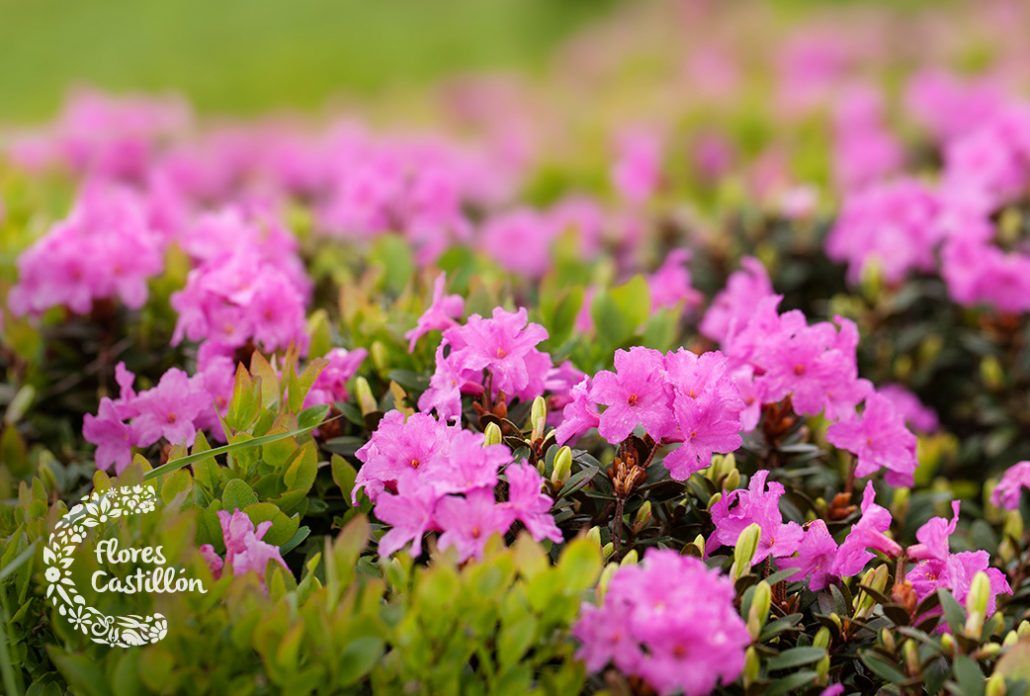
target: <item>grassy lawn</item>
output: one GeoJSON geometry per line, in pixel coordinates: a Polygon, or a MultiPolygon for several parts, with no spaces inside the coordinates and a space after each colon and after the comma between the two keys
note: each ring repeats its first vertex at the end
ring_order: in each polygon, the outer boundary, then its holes
{"type": "Polygon", "coordinates": [[[0,0],[0,121],[35,119],[54,112],[69,85],[89,84],[117,90],[173,88],[185,92],[201,110],[248,113],[276,106],[318,107],[330,95],[421,82],[455,71],[519,65],[536,66],[554,44],[579,24],[611,4],[606,0],[218,0],[0,0]]]}

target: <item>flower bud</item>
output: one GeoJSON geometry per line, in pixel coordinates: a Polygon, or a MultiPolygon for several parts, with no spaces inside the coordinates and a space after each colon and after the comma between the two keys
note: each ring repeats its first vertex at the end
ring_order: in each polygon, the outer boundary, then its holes
{"type": "Polygon", "coordinates": [[[1030,636],[1030,620],[1023,620],[1021,622],[1016,630],[1019,637],[1022,638],[1030,636]]]}
{"type": "Polygon", "coordinates": [[[489,422],[484,431],[484,446],[496,445],[502,443],[502,432],[499,426],[494,422],[489,422]]]}
{"type": "Polygon", "coordinates": [[[884,628],[880,632],[880,641],[889,652],[894,653],[897,647],[890,629],[884,628]]]}
{"type": "Polygon", "coordinates": [[[941,635],[941,646],[945,654],[950,657],[954,657],[956,653],[956,646],[954,638],[950,633],[945,633],[941,635]]]}
{"type": "Polygon", "coordinates": [[[605,562],[610,558],[614,551],[614,542],[609,542],[603,546],[601,550],[602,554],[602,558],[605,562]]]}
{"type": "Polygon", "coordinates": [[[355,379],[354,387],[355,395],[360,411],[363,416],[376,412],[379,408],[376,400],[372,393],[371,389],[367,380],[360,376],[355,379]]]}
{"type": "Polygon", "coordinates": [[[913,639],[907,639],[902,647],[905,662],[909,675],[914,677],[921,672],[920,662],[918,648],[913,639]]]}
{"type": "Polygon", "coordinates": [[[965,626],[965,634],[974,639],[979,638],[982,630],[990,597],[990,583],[988,575],[982,571],[978,571],[972,580],[966,600],[967,619],[965,626]]]}
{"type": "Polygon", "coordinates": [[[739,488],[741,477],[740,472],[734,468],[726,476],[723,482],[724,489],[731,490],[739,488]]]}
{"type": "Polygon", "coordinates": [[[692,543],[693,546],[698,549],[701,558],[703,558],[705,553],[705,541],[704,537],[699,533],[692,543]]]}
{"type": "Polygon", "coordinates": [[[629,550],[620,562],[620,566],[632,565],[636,564],[639,560],[639,553],[634,549],[629,550]]]}
{"type": "Polygon", "coordinates": [[[619,569],[619,565],[613,562],[607,564],[602,571],[598,583],[598,599],[602,599],[606,593],[611,580],[614,575],[619,569]]]}
{"type": "Polygon", "coordinates": [[[652,504],[650,500],[646,500],[638,509],[634,517],[634,520],[632,526],[635,533],[637,533],[643,529],[652,519],[652,504]]]}
{"type": "Polygon", "coordinates": [[[587,535],[586,533],[587,538],[591,540],[599,547],[601,546],[601,538],[600,527],[594,526],[588,530],[587,535]]]}
{"type": "Polygon", "coordinates": [[[721,500],[722,494],[721,492],[716,492],[718,493],[713,494],[708,501],[706,509],[711,510],[718,501],[721,500]]]}
{"type": "Polygon", "coordinates": [[[892,516],[896,519],[905,517],[909,508],[910,494],[911,492],[909,488],[898,488],[895,489],[891,507],[892,516]]]}
{"type": "Polygon", "coordinates": [[[994,658],[1001,652],[1002,646],[996,642],[989,642],[983,644],[976,654],[977,658],[994,658]]]}
{"type": "Polygon", "coordinates": [[[757,652],[753,646],[747,649],[745,656],[745,664],[743,672],[743,681],[745,688],[749,688],[759,678],[761,663],[757,652]]]}
{"type": "Polygon", "coordinates": [[[829,629],[825,626],[821,626],[813,638],[813,647],[828,648],[830,644],[831,636],[829,629]]]}
{"type": "Polygon", "coordinates": [[[756,523],[752,523],[741,532],[737,540],[734,551],[734,562],[731,574],[735,580],[748,573],[751,568],[751,562],[754,556],[761,537],[761,527],[756,523]]]}
{"type": "Polygon", "coordinates": [[[747,627],[752,639],[757,640],[767,620],[771,604],[771,587],[767,582],[761,581],[754,586],[753,593],[747,619],[747,627]]]}
{"type": "Polygon", "coordinates": [[[553,461],[553,467],[551,477],[551,481],[556,485],[562,485],[570,479],[572,460],[572,450],[567,446],[563,446],[558,450],[553,461]]]}
{"type": "Polygon", "coordinates": [[[1004,382],[1004,371],[1000,363],[996,357],[992,356],[986,356],[980,360],[980,375],[983,382],[988,389],[997,390],[1003,386],[1004,382]]]}
{"type": "Polygon", "coordinates": [[[1006,535],[1016,539],[1021,539],[1023,535],[1024,527],[1022,516],[1018,510],[1008,511],[1005,517],[1005,521],[1003,530],[1006,535]]]}
{"type": "Polygon", "coordinates": [[[543,396],[537,396],[532,403],[531,414],[532,439],[535,440],[542,438],[546,426],[547,414],[547,408],[546,401],[543,396]]]}
{"type": "Polygon", "coordinates": [[[1019,638],[1018,633],[1014,630],[1010,630],[1006,635],[1001,645],[1006,648],[1010,647],[1018,642],[1019,638]]]}
{"type": "Polygon", "coordinates": [[[371,343],[369,353],[373,364],[379,374],[386,374],[389,367],[388,356],[388,352],[384,344],[380,340],[376,340],[371,343]]]}
{"type": "Polygon", "coordinates": [[[1006,696],[1006,688],[1004,674],[996,673],[987,679],[985,686],[985,696],[1006,696]]]}
{"type": "Polygon", "coordinates": [[[881,264],[876,259],[871,257],[865,263],[861,273],[860,284],[863,296],[871,303],[875,304],[878,300],[883,287],[883,276],[881,264]]]}

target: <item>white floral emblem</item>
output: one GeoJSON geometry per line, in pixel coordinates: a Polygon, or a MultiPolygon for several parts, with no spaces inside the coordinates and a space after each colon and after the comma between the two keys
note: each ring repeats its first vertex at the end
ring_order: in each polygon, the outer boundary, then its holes
{"type": "Polygon", "coordinates": [[[88,530],[123,516],[153,512],[158,503],[154,489],[150,486],[136,485],[130,487],[117,488],[101,493],[94,491],[71,509],[57,524],[44,550],[44,578],[47,584],[46,597],[52,601],[61,616],[66,618],[75,629],[90,637],[94,642],[115,647],[133,647],[159,642],[167,633],[167,619],[160,613],[148,616],[131,615],[123,616],[111,616],[87,604],[76,588],[71,576],[74,549],[83,541],[88,530]]]}

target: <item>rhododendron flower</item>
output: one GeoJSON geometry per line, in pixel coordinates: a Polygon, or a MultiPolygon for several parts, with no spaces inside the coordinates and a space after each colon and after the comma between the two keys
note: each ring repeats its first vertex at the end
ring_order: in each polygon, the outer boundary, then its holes
{"type": "Polygon", "coordinates": [[[952,506],[953,517],[950,521],[940,517],[933,517],[917,530],[916,536],[919,543],[908,548],[908,556],[919,562],[905,575],[920,601],[940,588],[947,588],[960,603],[964,603],[974,576],[981,571],[987,574],[990,585],[990,593],[987,611],[988,616],[994,612],[997,593],[1012,593],[1003,571],[990,567],[990,558],[986,551],[966,552],[954,554],[950,553],[950,537],[954,534],[958,521],[960,506],[959,501],[953,501],[952,506]]]}
{"type": "Polygon", "coordinates": [[[832,574],[841,577],[857,575],[874,556],[870,549],[878,550],[889,556],[897,556],[902,550],[899,544],[883,534],[889,530],[892,519],[890,512],[875,503],[875,491],[871,481],[866,485],[861,506],[861,516],[839,547],[833,566],[832,574]]]}
{"type": "Polygon", "coordinates": [[[263,521],[256,528],[246,513],[237,509],[230,513],[221,509],[217,513],[222,530],[226,551],[224,566],[211,545],[207,544],[203,545],[200,550],[210,566],[212,573],[216,578],[221,576],[224,567],[231,568],[233,575],[239,576],[251,571],[256,572],[263,584],[268,563],[275,562],[288,571],[278,548],[262,540],[272,525],[272,521],[263,521]]]}
{"type": "Polygon", "coordinates": [[[913,430],[928,434],[935,432],[938,428],[938,421],[937,414],[930,408],[924,405],[916,395],[901,385],[893,384],[887,384],[877,387],[877,393],[888,399],[895,410],[913,430]]]}
{"type": "Polygon", "coordinates": [[[935,267],[934,251],[940,239],[940,228],[934,223],[940,208],[937,195],[921,182],[911,179],[902,179],[870,187],[848,197],[841,213],[826,241],[826,252],[831,259],[848,263],[848,280],[856,284],[873,262],[888,283],[898,283],[912,270],[930,271],[935,267]]]}
{"type": "Polygon", "coordinates": [[[18,258],[19,279],[8,295],[8,306],[15,315],[38,314],[52,307],[63,306],[78,314],[88,313],[97,299],[117,299],[132,309],[140,309],[147,297],[147,280],[163,270],[164,242],[148,223],[142,201],[133,192],[107,185],[90,185],[83,190],[67,218],[57,224],[18,258]]]}
{"type": "Polygon", "coordinates": [[[348,351],[342,348],[333,348],[325,357],[329,362],[319,374],[305,398],[304,403],[305,407],[322,404],[329,404],[347,400],[346,384],[357,372],[361,364],[367,356],[367,352],[363,347],[348,351]]]}
{"type": "Polygon", "coordinates": [[[649,288],[652,307],[657,308],[673,307],[681,303],[688,310],[700,305],[702,299],[701,294],[691,286],[691,278],[689,270],[685,266],[689,261],[691,257],[690,251],[685,249],[675,249],[669,253],[660,267],[647,278],[649,288]]]}
{"type": "Polygon", "coordinates": [[[551,247],[556,237],[557,229],[545,214],[529,209],[520,209],[494,216],[485,223],[481,232],[483,248],[490,257],[507,270],[531,278],[539,278],[549,270],[552,264],[551,247]]]}
{"type": "Polygon", "coordinates": [[[184,371],[172,367],[161,378],[156,387],[139,395],[134,402],[134,408],[139,415],[133,420],[133,426],[141,442],[153,442],[163,437],[170,443],[192,446],[196,433],[195,421],[209,405],[208,395],[194,384],[184,371]]]}
{"type": "Polygon", "coordinates": [[[407,418],[399,411],[393,410],[384,415],[370,440],[356,452],[356,456],[363,464],[358,472],[352,494],[352,502],[357,506],[358,494],[363,490],[373,503],[387,487],[396,489],[400,482],[409,479],[417,481],[426,476],[426,472],[441,471],[446,467],[447,459],[449,429],[430,415],[417,413],[407,418]]]}
{"type": "Polygon", "coordinates": [[[794,581],[808,580],[809,588],[813,591],[818,591],[826,588],[834,574],[832,570],[838,549],[838,546],[830,534],[824,521],[819,518],[804,525],[804,534],[799,543],[796,556],[779,559],[780,567],[796,567],[801,570],[790,579],[794,581]]]}
{"type": "Polygon", "coordinates": [[[460,392],[481,394],[489,384],[492,398],[501,394],[528,402],[544,392],[544,381],[552,366],[550,356],[534,347],[548,337],[547,331],[540,325],[528,322],[526,309],[510,312],[498,307],[488,320],[476,314],[469,317],[465,325],[452,327],[446,331],[437,352],[437,365],[428,390],[420,397],[419,408],[424,411],[435,409],[440,416],[449,420],[460,416],[460,392]],[[484,373],[490,375],[485,382],[484,373]]]}
{"type": "Polygon", "coordinates": [[[893,486],[911,486],[917,464],[916,455],[917,438],[905,428],[903,419],[886,397],[875,393],[867,398],[862,413],[830,426],[827,431],[827,439],[830,443],[853,452],[858,460],[855,475],[860,478],[871,475],[881,469],[885,470],[884,481],[893,486]]]}
{"type": "Polygon", "coordinates": [[[506,504],[513,514],[516,520],[520,521],[535,540],[540,541],[546,538],[556,543],[563,542],[563,535],[556,525],[549,511],[555,502],[541,490],[543,479],[534,467],[528,464],[511,464],[505,471],[508,484],[508,500],[506,504]]]}
{"type": "Polygon", "coordinates": [[[433,330],[442,331],[457,325],[456,319],[461,316],[464,310],[464,299],[459,295],[444,295],[446,280],[446,274],[440,274],[434,282],[434,288],[432,301],[430,305],[418,319],[415,327],[404,335],[409,341],[409,352],[413,352],[416,344],[421,337],[433,330]]]}
{"type": "Polygon", "coordinates": [[[613,575],[601,606],[584,605],[579,619],[573,628],[573,635],[582,642],[576,656],[585,661],[589,671],[598,672],[611,662],[626,675],[640,677],[661,694],[683,693],[687,696],[708,694],[718,685],[733,682],[744,668],[744,651],[750,640],[746,627],[734,607],[734,589],[729,580],[697,559],[668,550],[649,549],[641,564],[623,566],[613,575]]]}
{"type": "Polygon", "coordinates": [[[377,518],[392,526],[379,541],[378,548],[379,554],[384,557],[391,555],[410,542],[409,552],[411,556],[417,558],[422,553],[422,540],[426,532],[434,528],[434,512],[440,497],[431,487],[418,484],[410,479],[402,479],[398,484],[398,495],[383,493],[378,496],[374,512],[377,518]]]}
{"type": "Polygon", "coordinates": [[[665,384],[663,358],[662,354],[656,350],[640,347],[634,347],[628,350],[616,350],[614,357],[615,372],[600,371],[593,377],[590,392],[591,401],[607,406],[600,416],[599,431],[604,438],[614,444],[626,439],[638,425],[656,440],[661,440],[672,425],[672,415],[665,384]]]}
{"type": "Polygon", "coordinates": [[[95,460],[98,468],[106,471],[114,464],[116,474],[121,474],[131,461],[131,449],[135,441],[132,428],[125,424],[117,412],[117,408],[112,400],[106,397],[100,400],[98,415],[88,414],[84,415],[83,436],[87,441],[96,445],[95,460]]]}
{"type": "Polygon", "coordinates": [[[726,342],[747,324],[759,301],[773,294],[772,286],[764,266],[754,257],[747,257],[741,260],[741,268],[730,276],[724,289],[717,294],[702,320],[700,328],[702,334],[715,341],[726,342]]]}
{"type": "Polygon", "coordinates": [[[673,406],[677,425],[683,440],[681,446],[668,454],[663,462],[671,477],[677,480],[686,480],[693,473],[710,466],[713,453],[730,453],[741,446],[739,409],[732,406],[715,391],[710,390],[695,398],[679,395],[675,398],[673,406]]]}
{"type": "Polygon", "coordinates": [[[661,141],[657,134],[641,129],[635,129],[623,133],[617,140],[617,158],[611,170],[611,179],[616,190],[629,204],[642,204],[655,193],[661,182],[661,141]]]}
{"type": "Polygon", "coordinates": [[[561,446],[600,424],[600,416],[596,405],[590,398],[591,381],[589,377],[585,377],[571,389],[571,401],[563,408],[561,421],[555,431],[556,442],[561,446]]]}
{"type": "Polygon", "coordinates": [[[1030,461],[1022,461],[1010,467],[1004,474],[992,493],[992,504],[1010,510],[1016,510],[1019,506],[1023,490],[1030,489],[1030,461]]]}
{"type": "Polygon", "coordinates": [[[781,558],[792,555],[798,548],[804,534],[803,529],[795,522],[783,523],[778,502],[785,492],[783,485],[777,482],[767,482],[769,471],[760,470],[752,476],[747,489],[736,489],[724,494],[712,507],[710,512],[715,529],[707,548],[711,550],[723,545],[735,546],[742,530],[756,522],[761,530],[759,545],[751,563],[758,563],[768,557],[781,558]]]}
{"type": "Polygon", "coordinates": [[[486,543],[493,534],[504,534],[509,528],[514,520],[514,511],[509,507],[495,502],[493,491],[480,489],[467,493],[464,497],[446,496],[437,503],[436,519],[443,532],[439,538],[440,549],[456,548],[459,562],[472,558],[481,558],[486,543]]]}

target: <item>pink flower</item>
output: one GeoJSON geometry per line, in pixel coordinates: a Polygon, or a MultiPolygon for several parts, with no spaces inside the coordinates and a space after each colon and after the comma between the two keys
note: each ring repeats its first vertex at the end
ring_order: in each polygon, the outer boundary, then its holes
{"type": "Polygon", "coordinates": [[[96,446],[95,459],[98,468],[107,471],[113,463],[116,474],[121,474],[131,461],[132,457],[131,447],[134,443],[133,430],[124,423],[112,399],[106,398],[101,399],[97,416],[90,414],[84,415],[83,434],[85,439],[96,446]]]}
{"type": "Polygon", "coordinates": [[[416,344],[419,339],[430,331],[435,330],[442,331],[457,325],[456,318],[460,317],[464,310],[464,299],[459,295],[444,295],[446,279],[446,274],[440,274],[434,282],[433,298],[431,304],[419,318],[415,327],[404,335],[409,341],[409,352],[413,352],[416,344]]]}
{"type": "Polygon", "coordinates": [[[779,563],[781,567],[799,567],[799,572],[790,579],[793,581],[808,580],[809,588],[814,592],[827,588],[834,574],[832,570],[838,547],[823,520],[817,519],[805,525],[804,534],[799,544],[796,556],[780,559],[779,563]]]}
{"type": "Polygon", "coordinates": [[[84,188],[67,218],[53,226],[48,233],[18,257],[19,281],[9,292],[8,305],[14,315],[39,314],[52,307],[63,306],[78,314],[87,314],[97,299],[116,298],[133,310],[140,308],[147,301],[147,280],[163,271],[164,244],[159,234],[149,227],[142,200],[129,190],[95,183],[84,188]]]}
{"type": "Polygon", "coordinates": [[[579,383],[572,388],[571,395],[572,400],[564,407],[560,424],[556,428],[555,435],[556,441],[560,446],[577,438],[592,428],[596,428],[600,423],[600,417],[596,405],[590,398],[591,381],[589,377],[584,377],[579,383]]]}
{"type": "Polygon", "coordinates": [[[752,476],[747,490],[737,489],[724,494],[711,508],[711,517],[716,529],[709,542],[709,548],[714,549],[722,545],[735,546],[742,530],[756,522],[761,530],[759,544],[752,562],[757,564],[768,557],[779,558],[791,556],[798,548],[804,533],[801,527],[793,522],[783,523],[779,507],[779,501],[785,491],[781,483],[770,482],[766,491],[766,484],[769,472],[765,470],[760,470],[752,476]]]}
{"type": "Polygon", "coordinates": [[[912,486],[913,475],[917,465],[916,454],[916,437],[906,429],[902,418],[886,397],[875,393],[867,398],[862,413],[830,426],[827,431],[827,439],[831,444],[848,450],[857,455],[858,463],[855,473],[857,477],[870,476],[880,469],[885,469],[884,481],[893,486],[912,486]]]}
{"type": "Polygon", "coordinates": [[[305,407],[321,404],[329,404],[347,400],[346,384],[357,372],[361,364],[367,356],[367,351],[363,348],[359,348],[349,351],[342,348],[333,348],[325,357],[329,362],[316,379],[306,397],[304,403],[305,407]]]}
{"type": "Polygon", "coordinates": [[[531,278],[539,278],[549,270],[552,264],[551,247],[556,236],[557,228],[542,214],[532,209],[521,209],[496,215],[489,219],[483,227],[481,233],[485,252],[506,270],[531,278]]]}
{"type": "Polygon", "coordinates": [[[512,464],[504,471],[508,482],[508,506],[514,515],[515,519],[521,522],[535,540],[540,541],[546,538],[556,543],[563,542],[563,535],[556,525],[550,511],[555,501],[540,490],[544,480],[534,467],[528,464],[512,464]]]}
{"type": "Polygon", "coordinates": [[[741,262],[742,268],[729,277],[726,287],[715,298],[705,314],[700,326],[701,333],[711,339],[722,342],[726,341],[747,324],[759,300],[772,295],[773,291],[769,278],[761,262],[752,257],[746,257],[741,262]]]}
{"type": "Polygon", "coordinates": [[[416,413],[406,419],[400,411],[393,410],[384,415],[370,440],[356,452],[356,457],[364,464],[358,471],[352,495],[352,503],[357,505],[358,495],[361,490],[375,503],[382,492],[388,488],[396,490],[401,482],[409,479],[416,482],[446,468],[448,449],[447,445],[450,429],[428,414],[416,413]]]}
{"type": "Polygon", "coordinates": [[[459,418],[461,410],[460,393],[480,394],[489,386],[492,396],[503,395],[528,401],[543,393],[546,378],[552,367],[550,356],[538,350],[535,346],[547,338],[547,331],[541,326],[527,321],[527,311],[523,308],[513,313],[498,307],[494,309],[492,317],[487,320],[477,314],[470,316],[465,325],[448,328],[437,351],[436,369],[427,391],[420,397],[419,408],[424,411],[435,409],[440,416],[449,420],[459,418]]]}
{"type": "Polygon", "coordinates": [[[904,419],[907,424],[913,429],[920,432],[929,434],[935,432],[939,425],[936,413],[930,408],[924,405],[916,395],[901,385],[892,384],[878,386],[877,393],[889,400],[894,408],[904,419]]]}
{"type": "Polygon", "coordinates": [[[695,398],[678,395],[673,404],[676,421],[683,439],[681,446],[668,454],[663,463],[673,479],[684,481],[693,473],[710,466],[713,453],[727,453],[735,451],[741,444],[739,410],[713,390],[695,398]]]}
{"type": "Polygon", "coordinates": [[[992,504],[1010,510],[1018,510],[1023,489],[1030,489],[1030,461],[1022,461],[1009,468],[1002,477],[992,493],[992,504]]]}
{"type": "Polygon", "coordinates": [[[889,511],[875,503],[875,492],[871,481],[866,485],[861,506],[862,516],[853,526],[847,537],[839,547],[833,565],[832,574],[842,578],[859,574],[875,555],[868,549],[874,549],[882,552],[889,556],[897,556],[902,550],[898,544],[884,534],[890,527],[892,519],[889,511]]]}
{"type": "Polygon", "coordinates": [[[611,178],[616,191],[630,204],[639,205],[652,196],[660,185],[662,160],[661,153],[661,141],[657,134],[643,129],[625,131],[618,139],[616,160],[611,171],[611,178]]]}
{"type": "Polygon", "coordinates": [[[453,547],[457,549],[459,562],[472,558],[481,558],[486,543],[493,534],[504,534],[514,521],[514,512],[508,507],[495,502],[493,491],[480,489],[467,493],[465,497],[446,496],[437,503],[436,520],[443,531],[439,540],[440,549],[445,549],[453,547]]]}
{"type": "MultiPolygon", "coordinates": [[[[224,566],[232,569],[232,574],[238,576],[252,571],[256,573],[263,583],[268,562],[276,562],[287,571],[288,569],[280,554],[279,548],[262,541],[272,525],[271,521],[261,522],[256,528],[246,513],[237,509],[232,513],[220,509],[217,514],[222,529],[226,551],[224,566]]],[[[200,549],[215,576],[219,577],[223,570],[223,564],[209,544],[200,549]]]]}
{"type": "Polygon", "coordinates": [[[626,439],[638,425],[656,440],[660,440],[669,430],[672,424],[672,414],[664,381],[663,355],[657,351],[641,347],[634,347],[628,350],[616,350],[614,357],[616,372],[600,371],[593,377],[590,392],[590,400],[608,407],[600,415],[599,431],[604,438],[614,444],[626,439]]]}
{"type": "Polygon", "coordinates": [[[601,607],[585,604],[572,634],[582,642],[576,656],[585,661],[590,672],[599,672],[611,661],[625,675],[641,677],[660,694],[682,693],[690,696],[709,694],[718,684],[733,683],[744,667],[744,651],[750,640],[746,627],[734,607],[734,590],[729,580],[696,558],[681,556],[674,551],[650,549],[641,564],[620,567],[613,575],[601,607]]]}
{"type": "Polygon", "coordinates": [[[685,309],[692,309],[701,303],[702,297],[700,293],[691,286],[691,278],[689,270],[684,266],[691,258],[690,251],[685,249],[675,249],[669,253],[662,265],[652,274],[648,278],[648,282],[652,307],[657,308],[673,307],[681,303],[685,309]]]}
{"type": "Polygon", "coordinates": [[[416,558],[422,554],[422,540],[426,532],[435,527],[434,514],[439,495],[430,487],[422,485],[409,479],[404,479],[399,482],[397,496],[385,493],[378,496],[374,511],[377,518],[392,526],[379,541],[378,550],[381,557],[388,557],[410,542],[409,553],[416,558]]]}
{"type": "Polygon", "coordinates": [[[135,401],[135,407],[139,414],[133,421],[133,428],[138,432],[141,443],[151,443],[163,437],[170,443],[192,446],[196,433],[195,420],[200,417],[209,405],[207,394],[191,381],[184,371],[172,367],[164,374],[156,387],[139,395],[135,401]]]}
{"type": "Polygon", "coordinates": [[[914,179],[900,179],[867,188],[847,198],[842,211],[826,241],[826,252],[831,259],[848,263],[848,280],[857,284],[871,263],[876,263],[887,283],[898,283],[912,270],[932,271],[935,266],[934,250],[940,239],[940,228],[934,223],[940,207],[937,195],[924,184],[914,179]]]}

